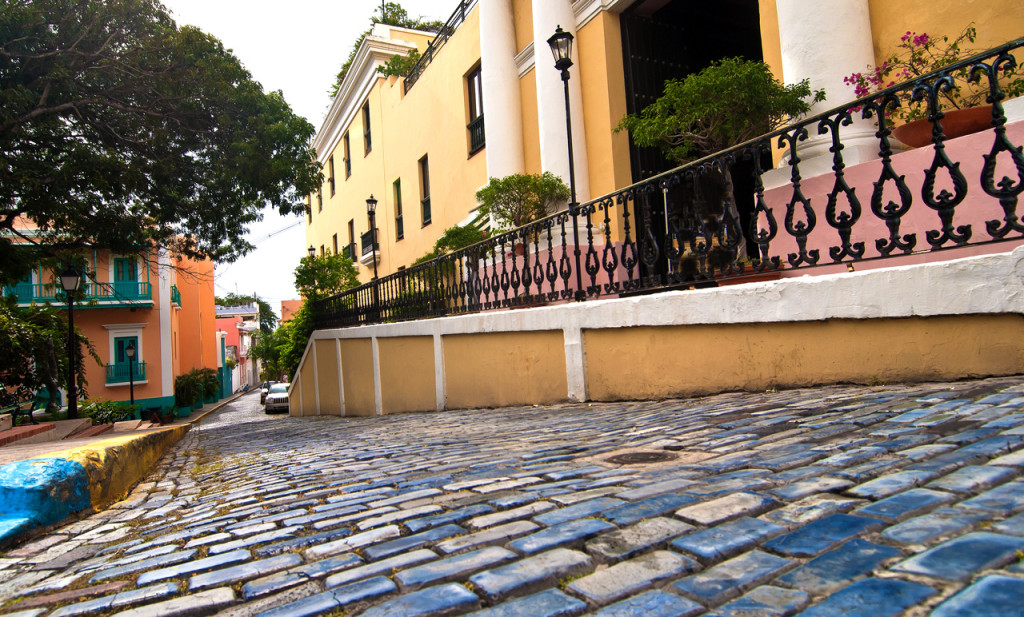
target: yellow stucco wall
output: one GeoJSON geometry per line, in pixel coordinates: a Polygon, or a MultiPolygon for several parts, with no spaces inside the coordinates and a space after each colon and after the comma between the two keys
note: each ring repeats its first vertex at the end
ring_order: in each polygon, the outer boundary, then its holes
{"type": "Polygon", "coordinates": [[[454,335],[443,337],[443,352],[447,390],[447,406],[451,408],[482,407],[525,404],[546,404],[567,400],[567,386],[564,344],[561,330],[560,331],[523,332],[454,335]]]}
{"type": "Polygon", "coordinates": [[[758,390],[774,387],[796,387],[847,381],[866,383],[955,378],[973,375],[1012,374],[1024,371],[1024,318],[1017,315],[864,320],[839,320],[775,324],[748,324],[591,330],[584,333],[589,398],[593,400],[640,399],[673,396],[687,396],[731,390],[758,390]]]}
{"type": "Polygon", "coordinates": [[[317,381],[319,392],[320,415],[342,415],[338,363],[337,342],[333,340],[318,340],[313,342],[316,355],[317,381]]]}
{"type": "Polygon", "coordinates": [[[434,348],[433,336],[399,337],[378,339],[378,350],[382,398],[382,413],[417,411],[432,411],[436,409],[436,394],[434,348]]]}
{"type": "Polygon", "coordinates": [[[371,416],[376,415],[372,345],[371,339],[347,339],[341,341],[341,349],[343,372],[343,386],[345,394],[345,416],[371,416]]]}
{"type": "Polygon", "coordinates": [[[524,150],[524,173],[542,173],[538,127],[539,123],[535,67],[520,79],[520,87],[524,150]]]}
{"type": "MultiPolygon", "coordinates": [[[[307,416],[317,415],[316,398],[316,387],[314,365],[312,357],[308,355],[300,368],[300,382],[301,398],[300,415],[307,416]]],[[[289,397],[294,396],[294,393],[289,397]]]]}
{"type": "Polygon", "coordinates": [[[515,25],[516,43],[516,49],[519,53],[526,48],[533,40],[532,0],[512,0],[513,16],[515,25]]]}

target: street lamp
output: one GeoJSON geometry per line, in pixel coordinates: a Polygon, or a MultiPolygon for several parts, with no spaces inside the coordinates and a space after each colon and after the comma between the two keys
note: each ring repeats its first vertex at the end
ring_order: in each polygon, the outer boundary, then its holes
{"type": "Polygon", "coordinates": [[[128,359],[129,385],[130,385],[130,404],[134,405],[134,377],[133,364],[136,353],[136,349],[134,341],[130,341],[128,345],[125,349],[125,354],[128,359]]]}
{"type": "Polygon", "coordinates": [[[375,321],[379,321],[380,313],[380,304],[378,282],[378,276],[376,255],[377,243],[377,236],[375,220],[375,212],[378,202],[372,195],[366,200],[367,212],[371,229],[371,244],[373,268],[373,301],[375,321]]]}
{"type": "Polygon", "coordinates": [[[561,71],[561,77],[564,87],[569,163],[569,168],[571,199],[571,205],[576,205],[576,192],[572,138],[569,90],[568,82],[570,78],[569,68],[573,65],[571,58],[572,43],[574,38],[571,33],[563,31],[560,26],[557,26],[554,35],[547,40],[555,60],[555,68],[561,71]]]}
{"type": "Polygon", "coordinates": [[[311,244],[308,249],[308,253],[311,260],[315,258],[315,247],[311,244]]]}
{"type": "Polygon", "coordinates": [[[69,329],[68,342],[68,419],[77,419],[77,394],[75,361],[76,357],[76,344],[73,319],[73,309],[74,293],[78,290],[81,280],[81,274],[70,264],[63,273],[59,276],[61,285],[67,296],[69,329]]]}

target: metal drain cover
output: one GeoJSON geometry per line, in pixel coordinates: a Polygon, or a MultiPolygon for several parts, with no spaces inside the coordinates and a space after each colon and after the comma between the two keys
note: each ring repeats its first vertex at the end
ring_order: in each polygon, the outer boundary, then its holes
{"type": "Polygon", "coordinates": [[[640,451],[636,452],[630,452],[616,455],[603,459],[607,462],[615,464],[647,464],[664,462],[677,459],[678,455],[672,452],[664,451],[640,451]]]}

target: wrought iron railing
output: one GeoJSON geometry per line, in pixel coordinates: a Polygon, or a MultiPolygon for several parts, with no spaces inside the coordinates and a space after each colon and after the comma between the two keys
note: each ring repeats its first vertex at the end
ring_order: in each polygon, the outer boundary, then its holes
{"type": "MultiPolygon", "coordinates": [[[[76,302],[89,302],[93,301],[102,303],[121,302],[128,304],[151,301],[152,297],[151,283],[143,281],[121,281],[112,283],[85,282],[76,298],[76,302]]],[[[14,286],[4,288],[4,296],[16,296],[19,304],[52,302],[63,303],[67,301],[65,293],[58,283],[20,283],[14,286]]]]}
{"type": "Polygon", "coordinates": [[[110,384],[146,381],[146,361],[138,362],[115,364],[106,364],[106,383],[110,384]],[[129,365],[131,368],[131,380],[129,377],[129,365]]]}
{"type": "Polygon", "coordinates": [[[361,257],[372,253],[374,249],[374,229],[361,234],[361,257]]]}
{"type": "Polygon", "coordinates": [[[1022,38],[916,79],[794,123],[786,127],[506,233],[315,303],[317,328],[339,327],[526,306],[540,303],[577,301],[735,282],[749,276],[782,276],[814,267],[831,266],[831,271],[844,271],[867,262],[911,255],[938,260],[949,257],[938,252],[971,245],[1024,241],[1024,227],[1016,208],[1024,186],[1024,121],[1007,127],[1003,104],[1004,69],[1017,65],[1012,53],[1024,46],[1022,38]],[[952,141],[942,125],[947,110],[938,95],[953,86],[953,74],[963,69],[987,92],[991,119],[984,132],[952,141]],[[916,150],[896,151],[889,114],[904,105],[926,105],[932,143],[916,150]],[[878,158],[847,168],[841,134],[857,116],[872,122],[878,158]],[[803,180],[798,148],[814,132],[831,145],[832,172],[803,180]],[[770,170],[772,144],[789,151],[788,170],[770,170]],[[745,180],[749,203],[708,197],[739,194],[745,180]],[[789,178],[766,188],[765,179],[782,172],[789,178]]]}
{"type": "Polygon", "coordinates": [[[467,126],[470,136],[470,154],[474,154],[485,146],[484,116],[481,114],[471,121],[467,126]]]}
{"type": "Polygon", "coordinates": [[[440,49],[451,37],[455,31],[465,20],[466,16],[479,0],[460,0],[459,4],[453,13],[437,33],[435,37],[428,45],[424,52],[410,70],[404,79],[404,92],[408,92],[412,87],[440,49]]]}

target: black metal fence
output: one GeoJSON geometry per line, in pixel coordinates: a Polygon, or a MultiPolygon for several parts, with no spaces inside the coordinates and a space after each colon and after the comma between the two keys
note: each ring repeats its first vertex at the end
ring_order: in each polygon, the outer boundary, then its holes
{"type": "Polygon", "coordinates": [[[427,66],[431,63],[434,57],[456,30],[465,20],[466,16],[479,0],[460,0],[459,4],[453,13],[437,33],[435,37],[428,45],[424,52],[410,70],[404,79],[404,90],[406,94],[411,89],[427,66]]]}
{"type": "Polygon", "coordinates": [[[712,286],[755,275],[778,275],[780,271],[833,265],[848,269],[861,262],[1024,238],[1024,227],[1016,210],[1024,186],[1024,122],[1008,132],[1003,108],[1005,69],[1017,66],[1012,52],[1024,46],[1024,37],[910,82],[882,91],[580,205],[576,205],[531,224],[318,302],[315,306],[317,328],[340,327],[619,296],[690,287],[712,286]],[[986,88],[991,106],[983,132],[951,142],[944,124],[949,113],[940,96],[954,85],[953,73],[966,68],[976,87],[986,88]],[[889,114],[905,105],[926,105],[931,142],[917,150],[902,151],[893,137],[889,114]],[[878,159],[846,169],[842,133],[858,117],[872,121],[878,159]],[[826,141],[832,156],[831,173],[803,180],[798,146],[814,132],[826,141]],[[773,144],[789,150],[788,181],[767,189],[773,144]]]}

